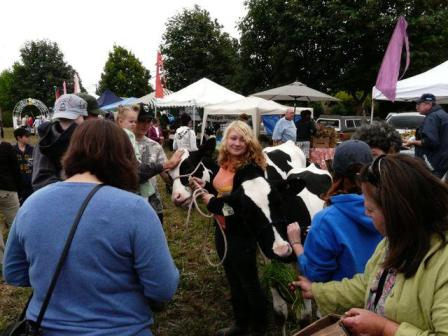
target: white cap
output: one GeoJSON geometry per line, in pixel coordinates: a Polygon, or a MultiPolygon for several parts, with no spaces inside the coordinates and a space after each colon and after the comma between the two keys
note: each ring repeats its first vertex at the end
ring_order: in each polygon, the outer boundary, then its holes
{"type": "Polygon", "coordinates": [[[87,103],[85,100],[74,94],[64,94],[57,99],[54,106],[54,110],[53,119],[61,118],[74,120],[81,116],[88,116],[87,107],[87,103]]]}

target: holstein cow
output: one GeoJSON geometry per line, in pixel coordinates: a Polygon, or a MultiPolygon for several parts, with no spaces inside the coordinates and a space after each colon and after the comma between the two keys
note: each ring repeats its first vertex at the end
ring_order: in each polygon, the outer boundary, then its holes
{"type": "MultiPolygon", "coordinates": [[[[292,249],[287,240],[286,228],[289,223],[297,221],[301,226],[304,237],[311,222],[312,216],[323,207],[323,202],[318,196],[327,191],[331,184],[331,178],[328,172],[317,168],[313,165],[306,167],[306,160],[302,151],[293,142],[289,141],[281,145],[264,149],[268,165],[265,174],[266,179],[253,176],[245,176],[240,194],[236,195],[248,210],[247,213],[251,215],[251,229],[254,233],[263,252],[270,259],[279,259],[285,261],[293,259],[287,257],[291,255],[292,249]],[[272,188],[276,188],[279,192],[272,192],[272,188]]],[[[210,190],[212,180],[220,168],[211,157],[215,147],[215,139],[210,139],[198,151],[184,153],[180,164],[169,173],[173,181],[172,201],[177,205],[183,205],[190,201],[192,192],[188,184],[188,175],[190,174],[201,179],[206,182],[206,189],[210,190]]]]}

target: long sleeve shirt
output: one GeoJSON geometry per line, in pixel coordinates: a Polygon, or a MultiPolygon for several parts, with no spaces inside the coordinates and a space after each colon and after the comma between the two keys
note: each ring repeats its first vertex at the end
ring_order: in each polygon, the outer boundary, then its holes
{"type": "MultiPolygon", "coordinates": [[[[134,194],[113,187],[105,186],[96,193],[88,205],[82,217],[43,321],[44,334],[48,336],[65,335],[134,335],[145,336],[152,335],[148,327],[153,321],[152,314],[148,301],[163,302],[172,299],[178,284],[179,274],[170,254],[160,221],[146,200],[134,194]]],[[[27,311],[27,318],[36,321],[49,284],[75,216],[81,204],[94,185],[89,183],[58,182],[41,189],[31,195],[17,214],[8,238],[5,255],[3,275],[7,283],[16,286],[32,286],[34,293],[27,311]]]]}

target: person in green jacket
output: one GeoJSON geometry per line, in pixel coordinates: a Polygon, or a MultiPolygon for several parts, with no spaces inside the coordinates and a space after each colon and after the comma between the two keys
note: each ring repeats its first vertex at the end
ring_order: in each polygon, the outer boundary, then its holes
{"type": "Polygon", "coordinates": [[[334,313],[343,314],[342,323],[355,335],[448,335],[448,187],[430,173],[422,161],[405,155],[378,156],[372,164],[363,168],[360,175],[361,185],[365,199],[366,214],[372,218],[375,226],[384,237],[366,266],[364,273],[355,275],[352,279],[347,279],[325,283],[312,283],[304,277],[293,283],[293,287],[300,287],[305,298],[310,299],[314,298],[322,314],[334,313]]]}

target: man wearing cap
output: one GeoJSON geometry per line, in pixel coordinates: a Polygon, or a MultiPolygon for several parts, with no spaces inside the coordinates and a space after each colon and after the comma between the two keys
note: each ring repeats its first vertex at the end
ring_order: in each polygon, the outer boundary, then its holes
{"type": "Polygon", "coordinates": [[[86,93],[77,93],[77,97],[78,96],[83,99],[87,102],[87,114],[88,112],[87,120],[94,119],[98,118],[98,116],[102,116],[105,114],[103,110],[100,109],[97,100],[92,96],[86,93]]]}
{"type": "Polygon", "coordinates": [[[295,113],[293,108],[288,108],[283,118],[280,119],[276,124],[273,131],[272,139],[275,145],[281,144],[291,139],[295,144],[296,140],[296,135],[297,131],[296,127],[294,123],[294,117],[295,113]]]}
{"type": "Polygon", "coordinates": [[[436,104],[436,97],[432,94],[426,93],[421,96],[417,103],[416,108],[419,113],[425,116],[424,121],[416,133],[416,140],[407,141],[406,145],[415,145],[415,156],[423,159],[435,175],[441,178],[448,171],[448,115],[440,106],[436,104]]]}
{"type": "MultiPolygon", "coordinates": [[[[148,165],[155,163],[162,165],[168,160],[160,144],[146,136],[151,125],[153,115],[144,109],[139,108],[137,123],[134,133],[136,138],[136,142],[141,154],[141,162],[148,165]]],[[[143,184],[140,184],[140,195],[146,198],[156,212],[162,224],[163,224],[163,208],[162,199],[157,187],[156,177],[154,175],[150,180],[143,184]]],[[[168,175],[164,172],[160,172],[160,176],[167,182],[169,181],[168,175]]]]}
{"type": "Polygon", "coordinates": [[[31,183],[32,173],[33,164],[32,163],[33,153],[34,147],[29,144],[30,138],[30,132],[24,127],[18,127],[14,132],[14,136],[17,142],[14,147],[19,165],[20,169],[22,186],[18,196],[19,196],[20,205],[31,195],[33,191],[31,183]]]}
{"type": "Polygon", "coordinates": [[[88,115],[87,110],[87,102],[83,99],[74,94],[65,94],[56,100],[54,107],[54,113],[51,122],[45,122],[39,127],[38,132],[40,139],[38,144],[35,148],[33,155],[33,161],[32,184],[34,191],[49,184],[62,180],[61,174],[62,170],[61,160],[63,155],[67,149],[72,135],[77,125],[81,124],[88,115]]]}

